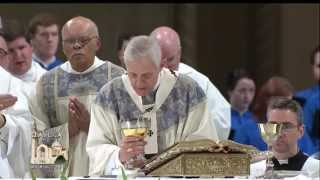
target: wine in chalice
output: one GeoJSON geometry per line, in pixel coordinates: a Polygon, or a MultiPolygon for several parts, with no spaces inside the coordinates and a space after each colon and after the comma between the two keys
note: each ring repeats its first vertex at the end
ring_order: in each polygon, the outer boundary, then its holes
{"type": "MultiPolygon", "coordinates": [[[[142,137],[146,136],[147,133],[149,129],[148,126],[149,122],[148,121],[149,119],[143,116],[141,116],[136,119],[133,119],[125,121],[121,121],[121,129],[123,136],[127,137],[130,136],[137,136],[142,137]]],[[[140,160],[144,161],[146,160],[143,154],[140,154],[134,158],[130,159],[125,166],[126,166],[127,169],[135,169],[132,165],[131,163],[136,160],[140,160]]]]}
{"type": "Polygon", "coordinates": [[[146,132],[147,132],[147,128],[143,127],[139,127],[137,128],[122,128],[122,129],[124,136],[145,136],[146,132]]]}

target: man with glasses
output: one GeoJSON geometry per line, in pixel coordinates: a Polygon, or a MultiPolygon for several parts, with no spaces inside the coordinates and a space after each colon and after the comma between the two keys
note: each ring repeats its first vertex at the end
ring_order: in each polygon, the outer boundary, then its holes
{"type": "Polygon", "coordinates": [[[181,62],[181,49],[180,40],[179,36],[177,32],[170,28],[165,26],[161,26],[152,31],[151,36],[157,40],[161,48],[162,54],[161,63],[161,67],[165,67],[171,70],[180,72],[178,74],[185,74],[193,79],[198,82],[198,83],[205,93],[208,99],[208,103],[209,107],[210,115],[213,116],[213,120],[217,128],[218,132],[219,139],[223,140],[227,140],[230,132],[231,124],[231,120],[230,105],[219,91],[210,80],[210,79],[201,73],[197,71],[191,67],[181,62]]]}
{"type": "Polygon", "coordinates": [[[8,48],[1,32],[0,33],[0,80],[1,84],[0,89],[0,178],[23,178],[29,169],[31,142],[31,135],[32,121],[30,112],[29,112],[27,99],[24,91],[25,87],[23,82],[13,76],[3,68],[2,69],[3,63],[7,61],[8,48]]]}
{"type": "Polygon", "coordinates": [[[66,22],[62,29],[62,39],[63,51],[66,56],[68,61],[58,67],[53,69],[44,75],[37,84],[37,89],[30,102],[30,108],[32,113],[36,118],[37,126],[39,130],[49,129],[55,128],[68,133],[61,133],[70,153],[69,162],[69,176],[83,176],[88,175],[88,171],[89,163],[87,154],[85,148],[90,119],[90,107],[98,92],[102,86],[115,77],[119,76],[124,73],[124,69],[107,61],[103,61],[96,57],[96,53],[102,45],[99,36],[98,29],[95,23],[86,17],[79,16],[73,18],[66,22]]]}
{"type": "Polygon", "coordinates": [[[278,97],[270,100],[268,107],[267,114],[267,118],[269,123],[275,123],[282,124],[282,127],[279,136],[276,140],[272,145],[272,149],[274,154],[274,158],[272,160],[274,164],[274,170],[301,170],[302,167],[308,156],[301,151],[298,146],[298,140],[302,137],[304,132],[303,115],[302,109],[300,105],[296,101],[282,97],[282,98],[278,97]]]}
{"type": "Polygon", "coordinates": [[[305,162],[308,158],[308,156],[302,152],[299,148],[298,144],[298,140],[302,137],[304,132],[303,115],[302,109],[300,105],[294,100],[284,97],[273,97],[269,102],[267,110],[267,119],[268,123],[274,123],[281,124],[280,132],[278,137],[272,144],[272,149],[273,155],[272,159],[274,166],[274,170],[289,170],[300,171],[304,165],[305,162]]]}

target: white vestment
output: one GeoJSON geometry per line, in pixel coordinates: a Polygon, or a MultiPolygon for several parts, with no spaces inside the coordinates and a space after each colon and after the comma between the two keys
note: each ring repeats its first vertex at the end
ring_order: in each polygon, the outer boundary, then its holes
{"type": "Polygon", "coordinates": [[[227,140],[230,132],[231,124],[231,112],[230,105],[220,92],[216,87],[210,80],[210,79],[201,73],[197,71],[191,67],[183,63],[179,63],[178,73],[187,75],[188,76],[195,80],[203,90],[207,96],[209,109],[210,114],[214,114],[214,116],[213,120],[217,129],[217,133],[220,140],[227,140]]]}
{"type": "MultiPolygon", "coordinates": [[[[308,177],[319,178],[320,172],[319,174],[320,162],[319,160],[312,157],[309,157],[305,162],[301,170],[301,175],[307,176],[308,177]]],[[[263,175],[264,175],[266,168],[266,160],[262,160],[251,164],[250,167],[250,177],[253,178],[260,177],[263,175]]],[[[298,175],[296,179],[300,179],[298,175]]]]}
{"type": "Polygon", "coordinates": [[[159,85],[155,95],[155,101],[152,110],[146,111],[146,107],[142,103],[142,97],[137,95],[131,85],[127,75],[115,79],[103,87],[99,93],[95,102],[92,106],[91,113],[91,119],[87,144],[87,150],[90,160],[90,166],[89,175],[94,176],[105,174],[110,174],[113,168],[117,168],[122,165],[119,160],[119,147],[122,138],[120,126],[120,121],[127,120],[131,120],[138,117],[143,113],[147,113],[151,120],[150,127],[153,132],[152,136],[148,137],[145,152],[157,153],[180,141],[200,139],[206,139],[218,140],[215,125],[208,111],[207,99],[203,91],[197,83],[189,77],[182,75],[176,76],[167,69],[163,68],[159,76],[159,85]]]}
{"type": "Polygon", "coordinates": [[[26,90],[28,94],[28,95],[35,90],[35,86],[37,81],[40,79],[43,74],[47,72],[46,70],[42,68],[39,64],[33,61],[32,61],[30,69],[24,74],[16,77],[25,82],[26,86],[26,90]]]}
{"type": "Polygon", "coordinates": [[[115,77],[119,76],[124,73],[124,69],[109,62],[107,63],[95,57],[93,65],[83,72],[78,72],[73,70],[69,61],[66,62],[60,66],[49,71],[38,81],[36,91],[30,99],[30,104],[29,104],[31,112],[35,118],[38,130],[42,130],[59,129],[60,135],[62,136],[62,140],[61,144],[65,145],[69,152],[69,169],[68,176],[88,176],[89,162],[88,156],[85,149],[87,137],[87,133],[82,131],[76,136],[69,140],[68,129],[68,105],[70,96],[76,96],[80,102],[84,104],[90,113],[91,102],[95,99],[97,93],[104,84],[115,77]]]}
{"type": "Polygon", "coordinates": [[[10,94],[17,97],[17,101],[14,105],[3,110],[1,112],[6,117],[6,123],[4,127],[0,128],[0,177],[5,178],[23,178],[29,170],[30,155],[31,149],[31,138],[32,122],[31,115],[28,108],[28,104],[25,89],[25,84],[0,67],[0,80],[1,84],[0,89],[0,94],[10,94]]]}

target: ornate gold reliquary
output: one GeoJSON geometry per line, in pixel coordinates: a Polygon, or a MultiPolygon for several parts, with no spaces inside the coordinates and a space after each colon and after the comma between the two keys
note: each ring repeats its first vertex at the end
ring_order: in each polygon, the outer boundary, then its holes
{"type": "Polygon", "coordinates": [[[203,139],[201,140],[181,142],[170,147],[166,150],[158,155],[150,159],[146,164],[144,170],[148,176],[207,176],[214,177],[237,176],[245,176],[250,174],[250,160],[252,156],[258,153],[257,149],[251,146],[240,144],[229,140],[223,141],[214,141],[207,139],[203,139]]]}

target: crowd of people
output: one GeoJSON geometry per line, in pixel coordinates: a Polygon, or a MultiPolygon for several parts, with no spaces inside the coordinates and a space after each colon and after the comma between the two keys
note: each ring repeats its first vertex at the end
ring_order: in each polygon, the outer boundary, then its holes
{"type": "Polygon", "coordinates": [[[45,13],[37,15],[31,19],[26,29],[16,20],[4,20],[0,32],[0,170],[0,178],[22,178],[31,176],[30,167],[33,131],[59,131],[61,136],[60,143],[65,145],[69,155],[67,176],[98,176],[112,174],[113,170],[123,166],[129,162],[139,168],[144,166],[144,159],[133,158],[142,154],[146,156],[159,153],[178,142],[201,139],[222,140],[230,140],[243,144],[251,145],[262,151],[267,150],[267,145],[261,137],[258,123],[272,122],[283,125],[278,138],[272,145],[274,168],[280,170],[301,170],[310,157],[320,151],[320,51],[319,47],[312,51],[311,60],[312,69],[316,82],[315,86],[296,93],[292,84],[284,77],[274,75],[260,87],[256,87],[255,79],[243,68],[235,69],[226,75],[226,82],[228,99],[227,100],[209,78],[192,67],[182,62],[181,54],[182,50],[179,34],[172,28],[165,26],[156,27],[152,32],[141,34],[128,32],[118,38],[118,59],[120,66],[97,57],[97,53],[102,45],[97,24],[87,17],[77,16],[70,19],[61,27],[54,15],[45,13]],[[151,131],[147,138],[140,136],[123,136],[120,124],[124,121],[129,121],[142,116],[148,117],[151,131]],[[63,50],[66,59],[62,60],[56,57],[60,36],[63,50]]]}

